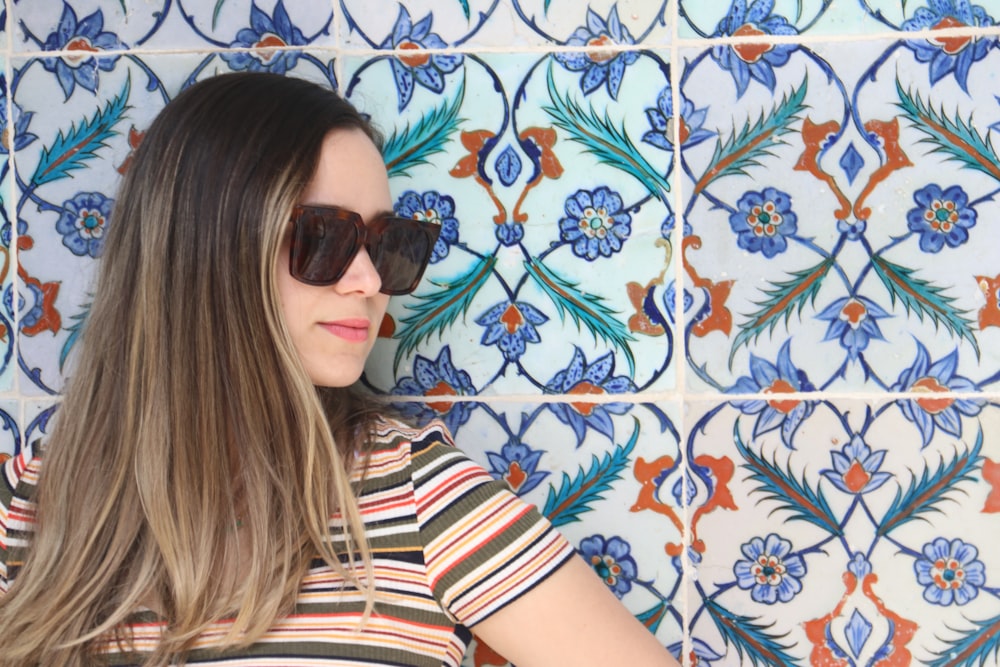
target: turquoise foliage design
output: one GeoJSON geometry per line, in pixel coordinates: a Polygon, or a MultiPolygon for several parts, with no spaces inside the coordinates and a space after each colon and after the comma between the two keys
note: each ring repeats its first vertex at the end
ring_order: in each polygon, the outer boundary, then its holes
{"type": "Polygon", "coordinates": [[[616,125],[605,113],[602,117],[592,106],[587,111],[567,96],[560,93],[553,79],[551,64],[547,80],[548,90],[553,105],[542,107],[551,117],[555,126],[565,131],[571,140],[582,145],[587,153],[594,155],[599,162],[619,169],[637,179],[656,197],[664,199],[671,189],[667,180],[656,171],[641,154],[622,127],[616,125]]]}
{"type": "Polygon", "coordinates": [[[559,488],[550,488],[542,513],[557,527],[579,520],[582,513],[589,511],[594,503],[603,498],[602,494],[610,490],[612,482],[620,479],[629,462],[629,458],[635,447],[640,431],[638,420],[633,417],[634,429],[628,441],[623,445],[616,445],[613,451],[605,453],[599,460],[595,455],[587,472],[582,470],[572,478],[564,472],[559,488]]]}
{"type": "Polygon", "coordinates": [[[385,142],[382,149],[383,158],[390,178],[403,175],[409,175],[410,171],[417,166],[430,164],[429,160],[432,155],[442,152],[451,140],[461,121],[458,115],[464,96],[464,85],[460,85],[453,99],[421,117],[412,128],[408,126],[394,131],[385,142]]]}
{"type": "Polygon", "coordinates": [[[61,131],[51,146],[43,150],[39,162],[30,180],[37,186],[60,179],[72,176],[71,172],[84,168],[86,162],[94,158],[98,149],[107,147],[107,140],[117,133],[114,128],[122,119],[128,105],[130,82],[127,80],[121,92],[90,118],[84,121],[78,126],[74,125],[65,133],[61,131]]]}

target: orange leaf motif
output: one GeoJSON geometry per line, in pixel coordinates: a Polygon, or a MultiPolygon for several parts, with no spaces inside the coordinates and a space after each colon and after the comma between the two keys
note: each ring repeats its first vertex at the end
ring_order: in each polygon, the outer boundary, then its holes
{"type": "Polygon", "coordinates": [[[477,172],[478,164],[478,154],[488,140],[494,136],[494,133],[488,130],[477,130],[475,131],[465,131],[461,132],[460,138],[461,144],[467,149],[468,154],[461,159],[456,166],[449,171],[450,175],[456,178],[462,178],[470,176],[477,172]]]}
{"type": "Polygon", "coordinates": [[[992,461],[991,459],[986,458],[983,463],[982,472],[984,480],[990,485],[991,490],[987,498],[982,511],[985,513],[1000,513],[1000,463],[992,461]]]}
{"type": "Polygon", "coordinates": [[[976,276],[977,283],[986,300],[986,305],[979,310],[978,317],[979,327],[981,331],[990,326],[1000,326],[1000,303],[998,303],[998,291],[1000,291],[1000,275],[992,278],[985,276],[976,276]]]}
{"type": "Polygon", "coordinates": [[[557,136],[555,130],[551,128],[530,127],[523,131],[520,135],[521,140],[530,139],[540,150],[539,162],[542,174],[547,178],[554,179],[559,178],[563,172],[563,168],[552,148],[556,141],[557,136]]]}

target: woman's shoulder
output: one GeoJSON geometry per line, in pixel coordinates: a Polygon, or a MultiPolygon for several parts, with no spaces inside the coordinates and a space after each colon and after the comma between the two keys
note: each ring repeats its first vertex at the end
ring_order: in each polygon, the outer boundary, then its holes
{"type": "Polygon", "coordinates": [[[434,420],[421,426],[415,426],[395,418],[387,416],[380,416],[373,425],[372,452],[377,453],[405,450],[412,455],[435,445],[455,446],[452,437],[445,424],[439,420],[434,420]]]}
{"type": "Polygon", "coordinates": [[[15,497],[20,500],[29,500],[33,494],[41,467],[42,461],[41,455],[42,449],[40,442],[36,440],[30,443],[15,455],[6,457],[0,470],[0,505],[8,509],[15,497]]]}
{"type": "Polygon", "coordinates": [[[7,459],[0,468],[0,593],[5,592],[21,563],[21,556],[17,550],[26,546],[34,530],[35,520],[35,507],[33,498],[41,465],[41,446],[37,441],[30,444],[20,452],[7,459]]]}
{"type": "Polygon", "coordinates": [[[390,416],[379,416],[371,425],[368,441],[362,455],[366,464],[353,474],[363,477],[370,482],[375,478],[392,477],[399,475],[410,476],[415,458],[428,450],[442,449],[455,450],[454,443],[446,426],[441,421],[433,421],[422,426],[416,426],[390,416]]]}

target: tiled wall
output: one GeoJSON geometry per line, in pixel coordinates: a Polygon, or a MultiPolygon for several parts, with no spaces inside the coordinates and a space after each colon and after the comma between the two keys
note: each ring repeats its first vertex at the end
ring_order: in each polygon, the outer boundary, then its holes
{"type": "MultiPolygon", "coordinates": [[[[8,0],[3,19],[3,167],[2,438],[7,452],[43,433],[90,296],[88,280],[111,214],[116,179],[153,114],[187,82],[229,70],[270,70],[334,83],[386,131],[385,155],[400,213],[439,218],[444,229],[425,282],[412,297],[395,299],[365,378],[372,388],[408,397],[413,418],[444,417],[462,447],[552,518],[622,601],[689,665],[995,665],[1000,663],[1000,227],[1000,102],[999,0],[679,0],[326,0],[8,0]]],[[[468,664],[501,664],[483,646],[468,664]]]]}

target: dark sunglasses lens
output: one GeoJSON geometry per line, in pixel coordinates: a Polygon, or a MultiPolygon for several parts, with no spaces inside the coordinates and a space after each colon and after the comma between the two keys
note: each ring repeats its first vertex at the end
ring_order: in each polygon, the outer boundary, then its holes
{"type": "Polygon", "coordinates": [[[381,292],[388,294],[403,294],[411,292],[419,281],[429,261],[439,231],[438,227],[415,221],[399,218],[390,218],[385,220],[377,242],[371,250],[372,260],[382,281],[381,292]]]}
{"type": "Polygon", "coordinates": [[[341,277],[355,254],[358,246],[357,231],[356,227],[350,218],[332,211],[324,211],[322,215],[307,211],[299,216],[294,225],[290,253],[290,273],[295,279],[311,284],[331,284],[341,277]]]}

